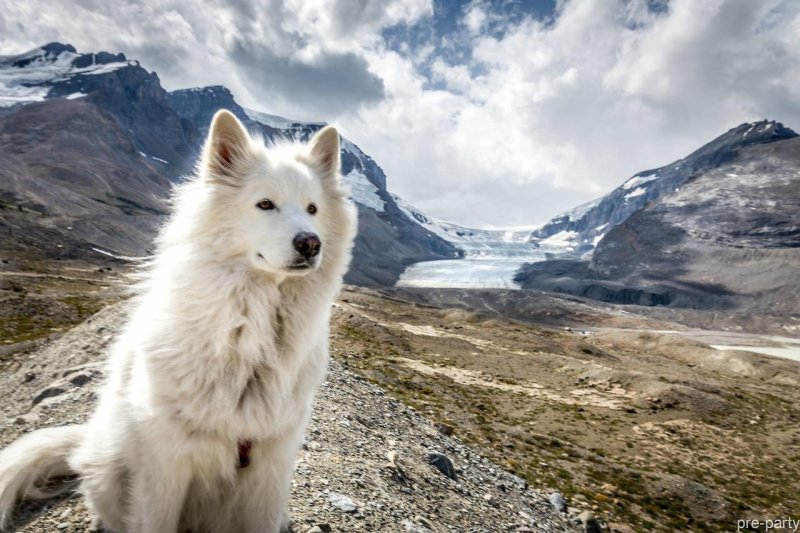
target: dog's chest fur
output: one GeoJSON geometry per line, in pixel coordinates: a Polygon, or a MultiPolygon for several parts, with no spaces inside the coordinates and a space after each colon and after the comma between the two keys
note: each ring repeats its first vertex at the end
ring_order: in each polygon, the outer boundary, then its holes
{"type": "MultiPolygon", "coordinates": [[[[178,344],[184,346],[177,358],[158,358],[159,366],[167,364],[155,374],[163,377],[164,381],[159,393],[160,398],[190,430],[219,434],[225,438],[246,439],[264,439],[282,431],[306,409],[327,365],[327,328],[311,332],[303,329],[310,323],[320,323],[319,316],[309,316],[312,310],[294,297],[289,285],[279,286],[249,281],[227,293],[225,297],[204,308],[195,306],[194,312],[199,314],[197,321],[187,320],[187,328],[178,344]]],[[[186,309],[187,318],[193,314],[186,309]]]]}

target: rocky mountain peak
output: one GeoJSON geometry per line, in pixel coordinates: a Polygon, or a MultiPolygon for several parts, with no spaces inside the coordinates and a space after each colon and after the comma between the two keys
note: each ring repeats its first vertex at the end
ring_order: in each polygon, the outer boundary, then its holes
{"type": "Polygon", "coordinates": [[[77,51],[72,45],[53,42],[41,47],[16,56],[9,56],[7,62],[2,62],[17,68],[24,68],[33,63],[54,63],[63,53],[77,55],[77,51]]]}
{"type": "MultiPolygon", "coordinates": [[[[72,45],[54,42],[18,55],[0,56],[0,107],[12,107],[56,98],[79,99],[110,85],[122,77],[126,78],[119,83],[130,84],[135,81],[141,84],[161,87],[156,73],[149,73],[136,62],[128,60],[124,54],[104,52],[80,54],[72,45]]],[[[135,96],[142,91],[131,91],[128,97],[135,96]]]]}
{"type": "Polygon", "coordinates": [[[41,47],[41,50],[50,53],[57,55],[63,52],[69,52],[77,54],[77,51],[73,45],[64,43],[56,42],[51,42],[46,44],[41,47]]]}
{"type": "Polygon", "coordinates": [[[683,159],[654,171],[646,171],[637,175],[661,171],[675,165],[684,164],[687,168],[697,172],[708,170],[733,159],[740,149],[746,146],[769,143],[799,136],[796,132],[773,120],[765,119],[757,122],[744,123],[732,128],[683,159]]]}
{"type": "Polygon", "coordinates": [[[188,119],[198,125],[208,125],[215,112],[220,109],[227,109],[236,115],[242,121],[249,122],[250,118],[245,111],[235,100],[233,95],[229,89],[220,85],[198,87],[176,90],[167,94],[170,104],[181,117],[188,119]]]}
{"type": "Polygon", "coordinates": [[[114,63],[122,63],[127,62],[126,56],[122,53],[114,54],[106,52],[101,52],[97,53],[89,53],[80,55],[73,60],[73,65],[77,68],[87,68],[93,65],[104,65],[114,63]]]}
{"type": "Polygon", "coordinates": [[[689,179],[697,175],[719,167],[733,160],[741,149],[749,146],[765,144],[797,137],[797,133],[778,122],[766,119],[761,121],[739,124],[685,157],[662,167],[643,171],[634,175],[617,188],[604,196],[553,218],[548,223],[532,232],[531,237],[534,242],[554,237],[570,242],[573,258],[590,255],[606,233],[651,202],[678,189],[689,179]]]}
{"type": "Polygon", "coordinates": [[[771,139],[778,140],[796,137],[798,134],[791,129],[786,127],[781,123],[774,120],[764,119],[756,122],[743,123],[724,134],[720,137],[735,135],[740,135],[742,139],[748,138],[751,143],[771,139]]]}

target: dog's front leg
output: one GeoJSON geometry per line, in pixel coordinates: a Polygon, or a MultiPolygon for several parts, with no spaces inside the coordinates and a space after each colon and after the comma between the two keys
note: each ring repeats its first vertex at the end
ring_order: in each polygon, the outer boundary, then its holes
{"type": "Polygon", "coordinates": [[[149,455],[142,458],[131,473],[131,498],[128,513],[129,522],[128,533],[175,533],[178,529],[180,517],[191,480],[191,462],[188,456],[180,456],[169,450],[170,442],[164,442],[149,455]]]}
{"type": "Polygon", "coordinates": [[[238,494],[238,506],[243,525],[243,531],[250,533],[283,533],[289,531],[288,504],[293,469],[301,441],[301,434],[294,430],[289,434],[279,438],[260,442],[254,445],[252,463],[246,470],[241,472],[238,494]]]}

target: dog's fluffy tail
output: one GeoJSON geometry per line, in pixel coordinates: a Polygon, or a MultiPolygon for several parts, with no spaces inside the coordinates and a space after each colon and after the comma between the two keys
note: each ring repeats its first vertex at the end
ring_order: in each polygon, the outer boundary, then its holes
{"type": "Polygon", "coordinates": [[[43,487],[47,480],[56,477],[70,475],[72,472],[67,463],[67,458],[80,442],[86,428],[81,425],[68,425],[37,430],[22,437],[0,452],[0,531],[4,530],[12,515],[15,504],[22,499],[40,499],[55,496],[59,491],[46,491],[43,487]]]}

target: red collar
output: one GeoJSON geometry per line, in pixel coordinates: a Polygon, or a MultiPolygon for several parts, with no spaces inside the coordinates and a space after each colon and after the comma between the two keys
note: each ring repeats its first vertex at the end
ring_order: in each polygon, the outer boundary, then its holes
{"type": "Polygon", "coordinates": [[[251,450],[252,446],[252,441],[248,440],[238,441],[238,459],[237,468],[245,468],[249,465],[251,460],[250,455],[251,450]]]}

